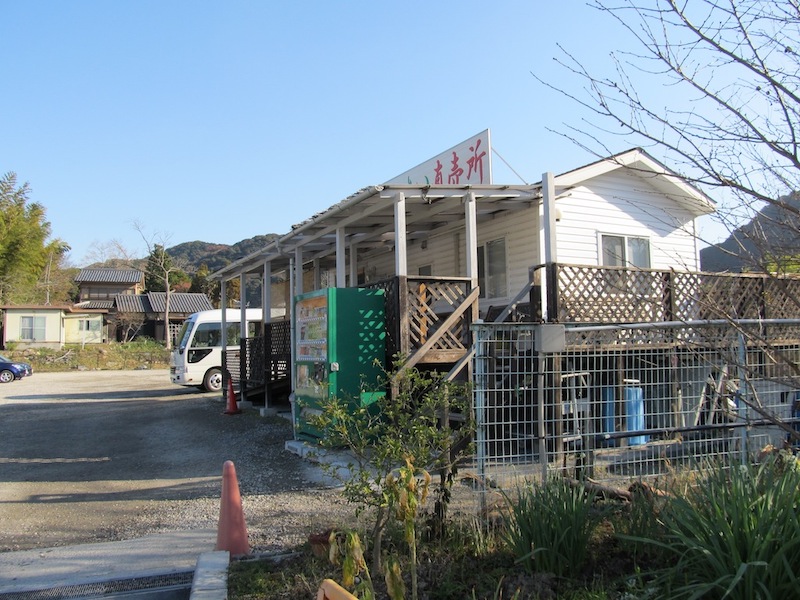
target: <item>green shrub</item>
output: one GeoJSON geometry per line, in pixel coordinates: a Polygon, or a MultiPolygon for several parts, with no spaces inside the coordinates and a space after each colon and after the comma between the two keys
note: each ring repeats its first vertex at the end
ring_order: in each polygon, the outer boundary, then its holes
{"type": "Polygon", "coordinates": [[[363,509],[374,509],[374,523],[370,539],[372,557],[371,568],[374,574],[381,573],[382,545],[383,535],[402,496],[390,483],[405,463],[413,476],[430,473],[439,476],[432,489],[435,502],[433,527],[440,535],[443,529],[457,462],[469,449],[469,445],[458,443],[472,438],[473,424],[469,407],[470,396],[468,386],[446,380],[443,373],[421,371],[412,368],[384,374],[385,380],[377,387],[393,390],[368,405],[346,398],[333,397],[322,402],[322,413],[310,419],[312,426],[326,435],[319,442],[325,448],[348,448],[352,459],[344,471],[339,464],[322,465],[332,477],[342,480],[344,498],[363,509]],[[446,414],[457,412],[464,416],[464,421],[456,429],[446,414]]]}

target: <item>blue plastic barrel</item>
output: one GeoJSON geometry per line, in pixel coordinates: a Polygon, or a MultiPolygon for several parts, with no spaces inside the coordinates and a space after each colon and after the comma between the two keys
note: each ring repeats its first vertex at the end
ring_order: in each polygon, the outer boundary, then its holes
{"type": "MultiPolygon", "coordinates": [[[[601,419],[600,434],[610,434],[615,432],[615,387],[611,386],[605,386],[601,388],[601,419]]],[[[614,439],[604,439],[602,435],[600,437],[602,445],[614,445],[614,439]]]]}
{"type": "MultiPolygon", "coordinates": [[[[641,387],[632,387],[626,386],[624,389],[624,396],[626,404],[626,431],[640,431],[646,429],[645,420],[643,390],[641,387]]],[[[648,436],[643,434],[628,438],[629,445],[640,445],[648,442],[648,436]]]]}

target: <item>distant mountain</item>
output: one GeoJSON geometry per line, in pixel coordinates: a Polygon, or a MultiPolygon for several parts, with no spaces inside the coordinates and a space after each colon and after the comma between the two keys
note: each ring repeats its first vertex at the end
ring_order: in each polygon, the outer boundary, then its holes
{"type": "Polygon", "coordinates": [[[700,250],[701,270],[711,272],[735,272],[764,270],[765,257],[774,256],[785,257],[800,257],[800,192],[796,192],[780,199],[788,208],[772,204],[766,206],[760,211],[745,225],[737,229],[723,242],[700,250]]]}
{"type": "Polygon", "coordinates": [[[224,267],[234,261],[261,249],[279,236],[278,234],[266,234],[243,240],[232,245],[218,244],[199,241],[186,242],[167,249],[167,253],[180,264],[186,264],[188,273],[193,274],[203,264],[207,265],[209,271],[213,272],[224,267]]]}

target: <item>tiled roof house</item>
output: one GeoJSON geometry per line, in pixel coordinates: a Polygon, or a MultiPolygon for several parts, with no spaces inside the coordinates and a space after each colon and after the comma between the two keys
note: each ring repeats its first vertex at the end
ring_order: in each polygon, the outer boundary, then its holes
{"type": "MultiPolygon", "coordinates": [[[[117,316],[118,321],[122,321],[122,315],[143,322],[139,333],[159,340],[164,340],[164,316],[166,301],[166,292],[149,292],[145,294],[119,294],[113,298],[113,311],[117,316]]],[[[172,292],[170,296],[170,303],[169,314],[171,335],[176,335],[186,318],[193,313],[213,309],[211,302],[205,294],[199,293],[188,293],[172,292]]]]}
{"type": "Polygon", "coordinates": [[[75,279],[79,287],[78,303],[91,302],[97,302],[96,308],[110,308],[114,297],[121,294],[140,294],[144,288],[144,273],[134,269],[86,268],[80,271],[75,279]]]}
{"type": "MultiPolygon", "coordinates": [[[[150,292],[145,294],[129,295],[118,295],[113,299],[115,312],[139,312],[155,316],[165,313],[166,296],[165,292],[150,292]]],[[[201,293],[186,293],[172,292],[170,296],[170,317],[188,317],[191,313],[214,309],[206,295],[201,293]]]]}

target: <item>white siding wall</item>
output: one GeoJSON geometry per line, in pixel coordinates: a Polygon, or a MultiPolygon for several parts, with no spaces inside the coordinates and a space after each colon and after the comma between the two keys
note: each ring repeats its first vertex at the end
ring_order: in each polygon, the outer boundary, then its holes
{"type": "MultiPolygon", "coordinates": [[[[528,269],[538,262],[538,216],[535,208],[517,212],[511,217],[480,222],[478,226],[478,244],[482,245],[490,241],[502,238],[506,240],[506,251],[508,294],[501,298],[487,298],[481,300],[481,307],[485,308],[493,304],[505,304],[520,291],[528,281],[528,269]]],[[[408,245],[408,267],[410,276],[417,276],[420,266],[431,265],[433,276],[466,277],[465,233],[460,230],[430,237],[424,249],[422,242],[415,240],[408,245]]],[[[379,254],[374,254],[368,259],[360,263],[359,267],[364,267],[372,281],[394,276],[394,256],[391,250],[379,254]]]]}
{"type": "MultiPolygon", "coordinates": [[[[433,276],[451,276],[458,277],[465,276],[464,244],[464,233],[460,231],[456,232],[451,231],[443,234],[431,236],[424,243],[420,240],[410,241],[407,248],[408,268],[409,276],[417,276],[420,266],[431,265],[433,276]]],[[[394,276],[394,255],[393,250],[388,249],[381,253],[373,253],[367,260],[359,262],[359,267],[365,268],[370,280],[374,281],[394,276]]]]}
{"type": "Polygon", "coordinates": [[[591,180],[571,191],[570,195],[557,200],[557,206],[561,214],[561,219],[557,226],[558,252],[558,262],[576,264],[600,264],[598,233],[605,233],[649,238],[651,242],[651,266],[658,269],[671,268],[694,271],[699,269],[693,219],[692,215],[652,188],[643,180],[629,173],[620,170],[591,180]]]}
{"type": "Polygon", "coordinates": [[[479,245],[504,237],[506,244],[506,255],[508,290],[506,296],[501,298],[488,298],[482,299],[481,304],[482,309],[492,305],[505,304],[512,298],[527,284],[529,276],[529,268],[539,262],[538,231],[538,209],[531,208],[527,210],[516,212],[507,217],[479,224],[478,241],[479,245]]]}
{"type": "MultiPolygon", "coordinates": [[[[558,263],[600,265],[599,238],[600,233],[650,238],[652,269],[700,270],[692,215],[649,185],[646,180],[622,169],[590,180],[572,190],[555,202],[562,218],[556,225],[558,263]]],[[[539,206],[478,224],[478,245],[504,237],[506,243],[508,293],[506,297],[483,299],[481,308],[506,303],[527,284],[530,267],[541,263],[539,243],[539,206]]],[[[408,245],[408,267],[410,276],[416,276],[420,266],[431,265],[433,276],[465,276],[464,234],[461,230],[456,241],[454,232],[428,238],[425,249],[418,240],[408,245]]],[[[360,262],[371,281],[394,276],[394,256],[391,249],[360,262]]]]}

